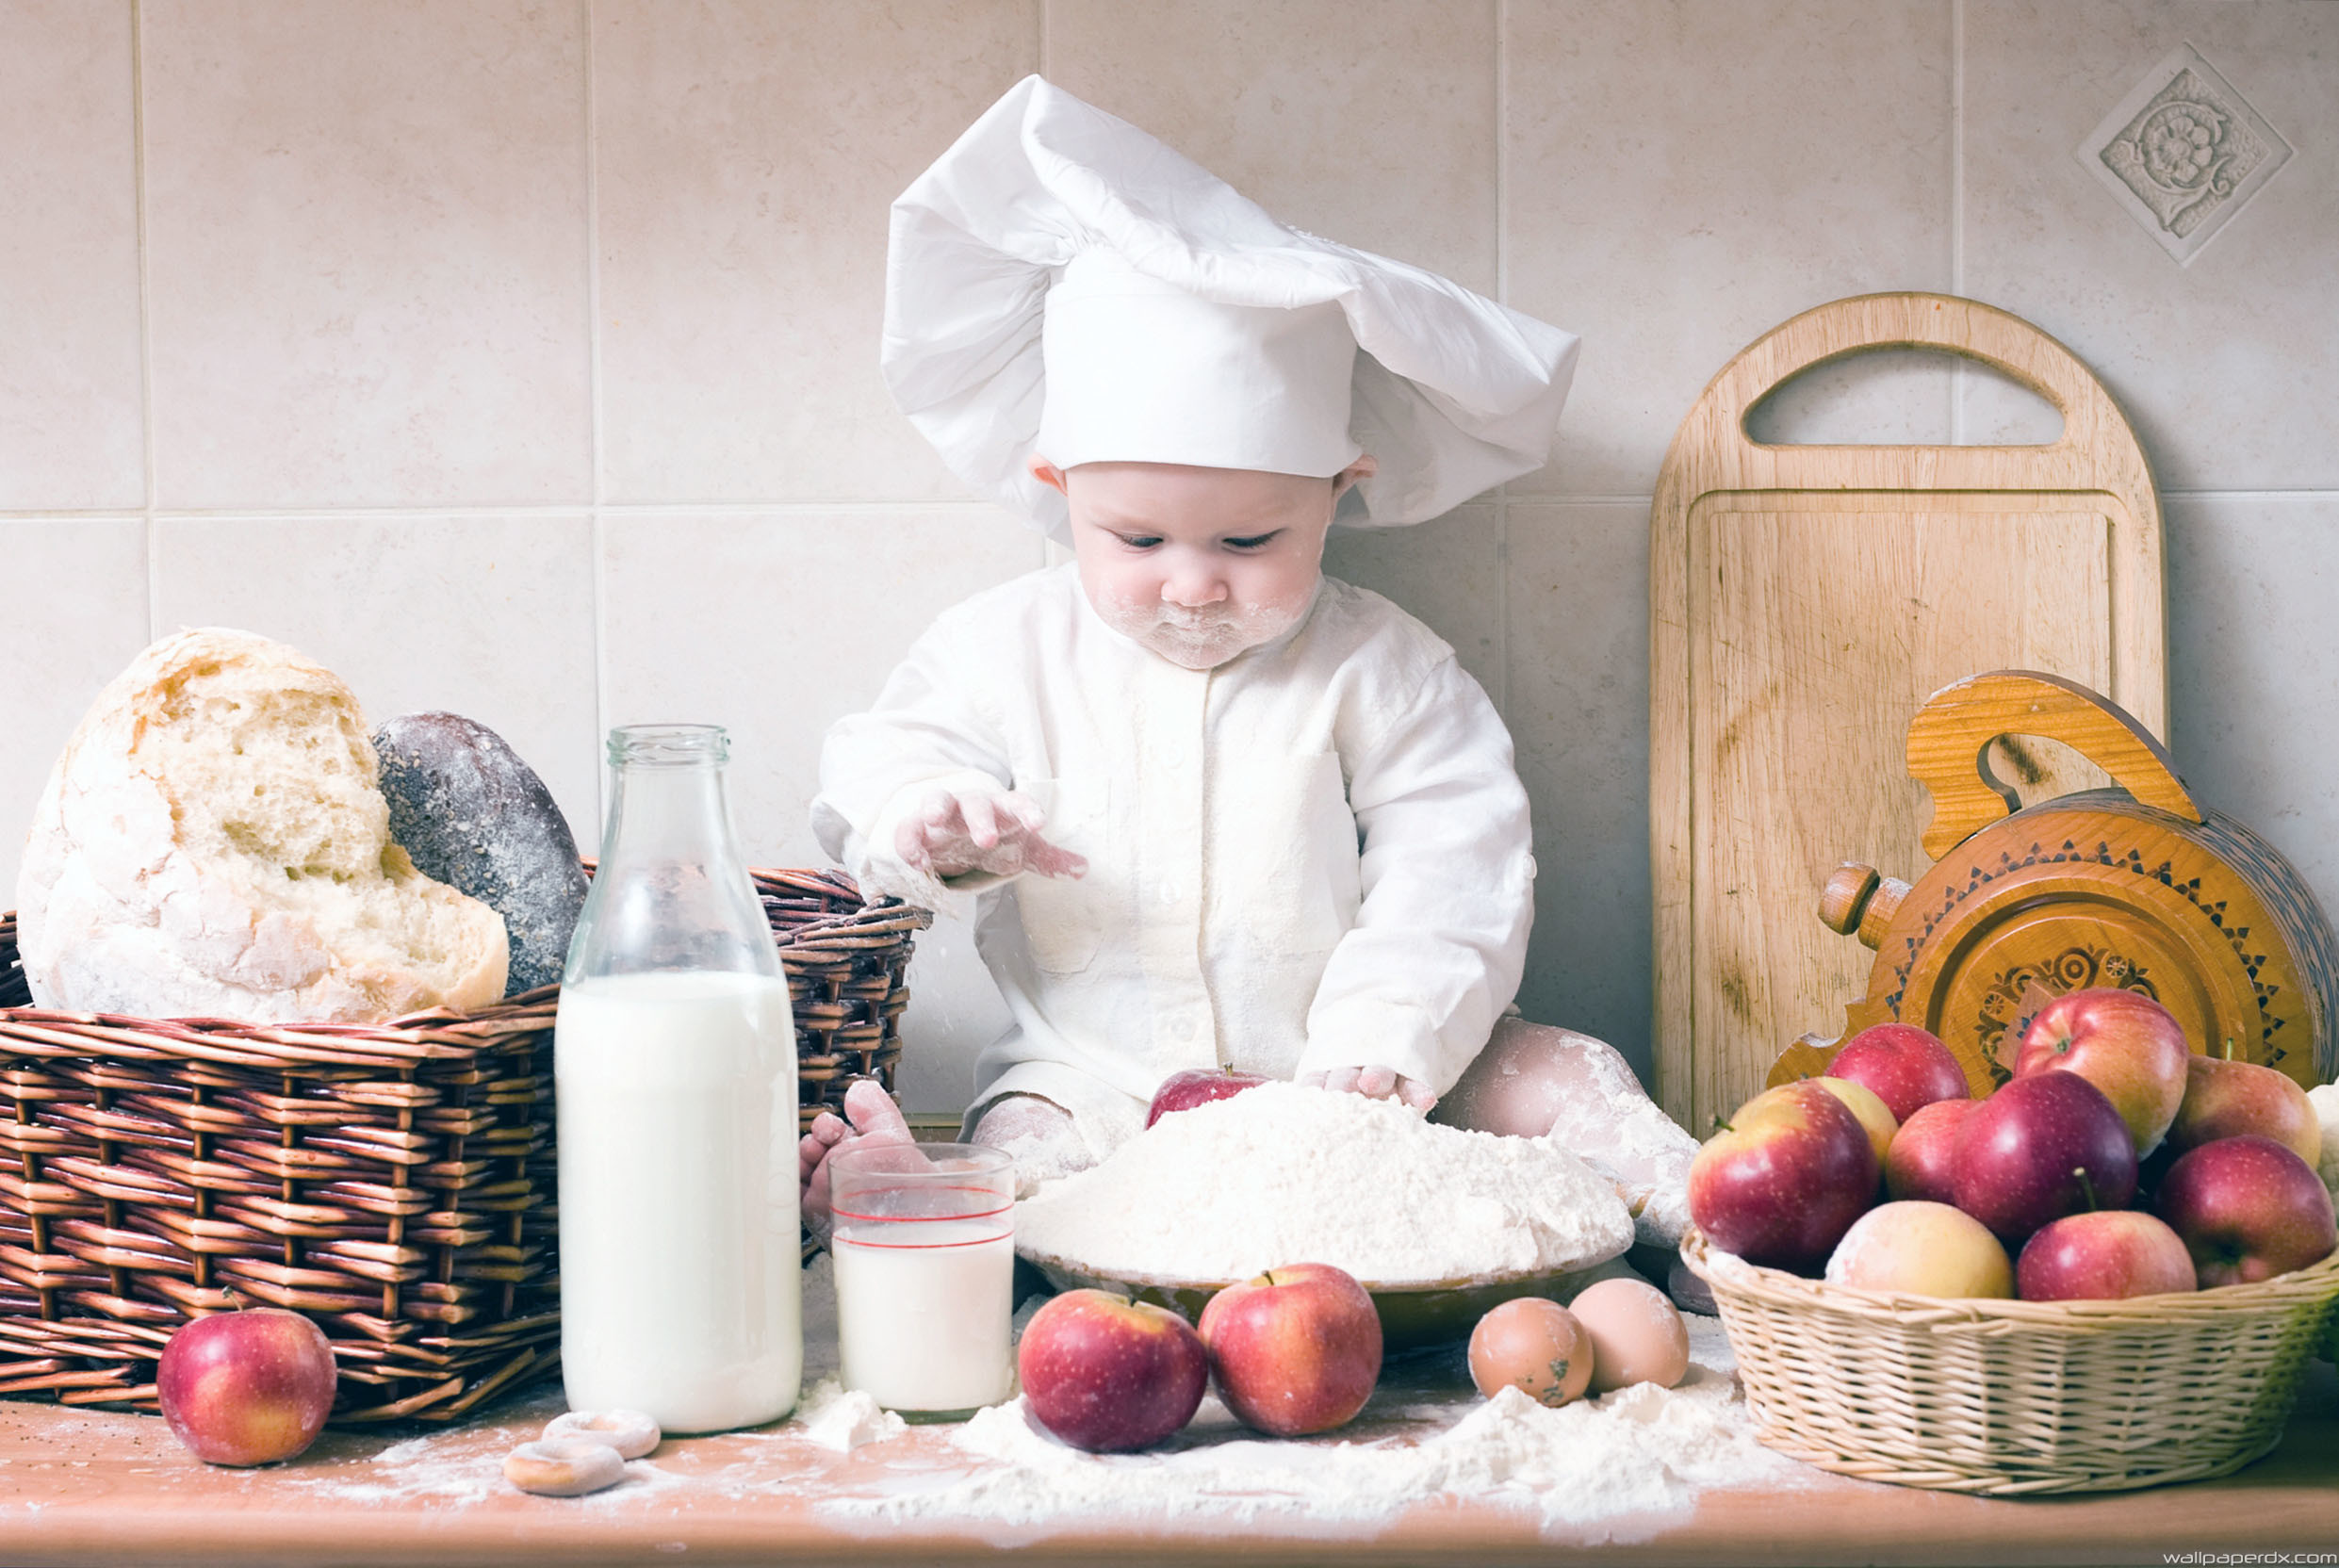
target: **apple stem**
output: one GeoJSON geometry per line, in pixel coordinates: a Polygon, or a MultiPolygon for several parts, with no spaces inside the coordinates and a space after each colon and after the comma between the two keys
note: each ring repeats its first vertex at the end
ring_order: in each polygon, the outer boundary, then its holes
{"type": "Polygon", "coordinates": [[[2086,1168],[2083,1166],[2073,1168],[2073,1174],[2081,1184],[2088,1210],[2093,1213],[2100,1207],[2094,1188],[2086,1168]]]}
{"type": "Polygon", "coordinates": [[[1716,1114],[1712,1119],[1712,1129],[1716,1132],[1735,1130],[1733,1125],[1720,1115],[1716,1114]]]}

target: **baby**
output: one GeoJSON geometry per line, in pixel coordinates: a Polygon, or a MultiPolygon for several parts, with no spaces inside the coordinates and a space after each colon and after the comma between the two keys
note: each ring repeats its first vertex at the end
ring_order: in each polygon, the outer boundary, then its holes
{"type": "MultiPolygon", "coordinates": [[[[872,709],[829,733],[813,824],[826,848],[866,882],[944,906],[973,900],[977,944],[1014,1021],[980,1059],[967,1135],[1014,1152],[1026,1183],[1092,1165],[1140,1128],[1152,1093],[1173,1071],[1221,1065],[1399,1102],[1486,1131],[1561,1135],[1627,1186],[1653,1240],[1677,1239],[1680,1181],[1695,1144],[1655,1109],[1615,1052],[1588,1037],[1504,1016],[1520,979],[1533,902],[1528,808],[1501,719],[1444,643],[1384,598],[1321,576],[1321,551],[1334,517],[1384,527],[1422,520],[1544,461],[1574,358],[1573,338],[1424,272],[1290,232],[1152,139],[1031,78],[1014,90],[896,204],[885,352],[896,396],[956,469],[1071,544],[1072,564],[999,586],[945,613],[910,651],[872,709]]],[[[821,1117],[799,1151],[808,1215],[825,1215],[826,1154],[858,1139],[906,1140],[900,1116],[875,1086],[856,1086],[843,1118],[821,1117]]]]}

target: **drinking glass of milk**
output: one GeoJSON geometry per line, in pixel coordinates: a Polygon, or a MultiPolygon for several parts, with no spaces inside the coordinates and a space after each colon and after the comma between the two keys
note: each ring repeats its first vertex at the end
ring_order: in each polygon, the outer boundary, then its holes
{"type": "Polygon", "coordinates": [[[641,1409],[669,1431],[702,1432],[762,1424],[787,1414],[798,1397],[802,1362],[795,1049],[788,986],[767,919],[731,828],[724,780],[728,739],[716,726],[663,725],[613,728],[608,743],[614,785],[598,867],[569,950],[557,1015],[555,1055],[563,1369],[572,1409],[641,1409]]]}
{"type": "Polygon", "coordinates": [[[866,1391],[882,1406],[913,1420],[957,1420],[1009,1396],[1014,1373],[1011,1345],[1014,1174],[1012,1158],[998,1150],[971,1144],[847,1148],[830,1156],[833,1229],[831,1239],[842,1381],[848,1391],[866,1391]]]}

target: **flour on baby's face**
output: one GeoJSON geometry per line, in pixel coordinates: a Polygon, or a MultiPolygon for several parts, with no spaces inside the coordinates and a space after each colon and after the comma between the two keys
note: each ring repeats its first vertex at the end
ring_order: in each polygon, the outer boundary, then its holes
{"type": "Polygon", "coordinates": [[[1141,463],[1084,464],[1064,476],[1081,581],[1090,604],[1108,627],[1173,664],[1192,670],[1211,669],[1282,635],[1304,617],[1320,581],[1320,556],[1340,481],[1283,474],[1141,463]]]}

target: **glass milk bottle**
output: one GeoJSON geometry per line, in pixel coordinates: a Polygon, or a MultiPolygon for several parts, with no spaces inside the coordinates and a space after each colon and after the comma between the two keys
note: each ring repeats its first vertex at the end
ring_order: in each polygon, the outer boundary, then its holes
{"type": "Polygon", "coordinates": [[[712,1431],[769,1422],[790,1412],[798,1396],[802,1360],[795,1052],[787,984],[767,921],[731,831],[724,784],[728,737],[713,726],[635,726],[610,732],[614,788],[597,871],[570,948],[558,1011],[555,1050],[564,1378],[572,1409],[641,1409],[670,1431],[712,1431]]]}

